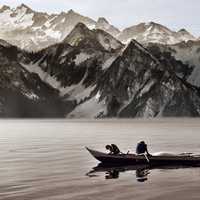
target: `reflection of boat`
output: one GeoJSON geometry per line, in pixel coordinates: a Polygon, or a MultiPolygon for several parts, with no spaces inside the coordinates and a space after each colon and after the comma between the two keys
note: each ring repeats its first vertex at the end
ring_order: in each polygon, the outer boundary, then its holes
{"type": "Polygon", "coordinates": [[[86,175],[92,178],[93,177],[97,177],[99,173],[105,173],[105,179],[115,179],[119,178],[120,174],[124,172],[131,171],[135,172],[137,182],[144,182],[148,180],[148,175],[149,175],[151,170],[156,169],[162,169],[166,170],[179,169],[187,168],[189,166],[177,165],[169,165],[155,166],[151,166],[148,164],[143,164],[137,165],[139,164],[133,165],[123,165],[114,166],[101,163],[95,167],[89,172],[86,175]]]}
{"type": "Polygon", "coordinates": [[[92,176],[97,173],[102,172],[112,172],[117,171],[118,173],[123,172],[130,171],[134,171],[144,169],[149,169],[149,165],[129,165],[125,166],[127,165],[119,166],[105,165],[101,163],[95,167],[88,173],[87,174],[87,175],[92,176]]]}
{"type": "Polygon", "coordinates": [[[193,156],[189,154],[171,155],[166,155],[160,156],[162,155],[156,156],[150,156],[131,154],[117,154],[119,155],[108,154],[94,150],[87,148],[87,149],[91,154],[91,155],[102,163],[112,165],[131,165],[146,164],[152,166],[157,165],[155,166],[166,165],[183,165],[192,166],[199,165],[200,163],[200,156],[193,156]]]}

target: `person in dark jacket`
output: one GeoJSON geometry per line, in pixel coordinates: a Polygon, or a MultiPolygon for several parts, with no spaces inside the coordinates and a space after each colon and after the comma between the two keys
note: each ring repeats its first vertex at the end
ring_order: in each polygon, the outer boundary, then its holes
{"type": "Polygon", "coordinates": [[[118,145],[112,144],[110,145],[106,145],[106,147],[105,148],[110,151],[109,154],[111,154],[116,155],[120,153],[120,151],[118,147],[116,146],[118,145]]]}
{"type": "Polygon", "coordinates": [[[139,154],[143,154],[147,153],[147,155],[150,155],[147,148],[147,144],[143,141],[142,141],[137,144],[136,153],[139,154]]]}

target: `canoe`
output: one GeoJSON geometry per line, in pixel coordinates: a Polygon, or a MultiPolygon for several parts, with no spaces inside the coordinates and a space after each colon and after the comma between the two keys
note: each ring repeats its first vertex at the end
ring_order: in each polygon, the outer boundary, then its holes
{"type": "Polygon", "coordinates": [[[116,155],[109,154],[91,149],[86,147],[86,148],[90,153],[93,157],[102,163],[108,165],[138,165],[142,164],[153,165],[179,165],[186,165],[193,166],[200,165],[200,157],[199,155],[193,156],[195,155],[188,155],[182,154],[178,155],[152,156],[153,155],[147,156],[143,155],[129,154],[125,154],[123,153],[116,155]]]}

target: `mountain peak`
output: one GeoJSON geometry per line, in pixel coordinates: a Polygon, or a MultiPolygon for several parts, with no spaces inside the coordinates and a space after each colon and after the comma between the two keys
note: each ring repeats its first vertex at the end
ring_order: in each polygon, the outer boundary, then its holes
{"type": "Polygon", "coordinates": [[[178,31],[179,32],[189,32],[185,29],[183,28],[178,31]]]}
{"type": "Polygon", "coordinates": [[[161,24],[160,24],[152,21],[148,23],[149,26],[159,28],[163,28],[169,30],[167,27],[161,24]]]}
{"type": "Polygon", "coordinates": [[[81,40],[86,37],[90,37],[90,36],[92,32],[88,29],[86,25],[80,22],[78,23],[77,23],[73,30],[70,33],[64,40],[64,42],[66,42],[71,45],[74,46],[78,45],[81,40]]]}
{"type": "Polygon", "coordinates": [[[71,9],[66,13],[72,15],[77,13],[72,9],[71,9]]]}
{"type": "Polygon", "coordinates": [[[22,4],[15,8],[17,9],[14,10],[24,10],[26,12],[33,12],[33,10],[29,7],[26,5],[22,3],[22,4]]]}
{"type": "Polygon", "coordinates": [[[79,22],[80,23],[77,23],[74,29],[80,29],[89,31],[88,27],[83,23],[79,22]]]}
{"type": "Polygon", "coordinates": [[[22,3],[22,4],[17,7],[17,9],[21,9],[24,8],[32,10],[31,9],[31,8],[26,5],[22,3]]]}
{"type": "Polygon", "coordinates": [[[100,17],[97,21],[96,25],[96,29],[100,29],[105,31],[112,35],[112,36],[116,37],[120,32],[117,28],[110,24],[104,17],[100,17]]]}
{"type": "Polygon", "coordinates": [[[144,25],[145,26],[149,26],[147,27],[152,26],[161,26],[161,25],[152,21],[145,23],[140,23],[144,25]]]}
{"type": "Polygon", "coordinates": [[[0,12],[7,10],[10,10],[10,7],[6,5],[0,5],[0,12]]]}
{"type": "Polygon", "coordinates": [[[178,33],[186,34],[191,35],[186,29],[183,28],[179,30],[178,33]]]}
{"type": "Polygon", "coordinates": [[[109,24],[109,23],[104,17],[100,17],[99,19],[98,17],[97,23],[101,23],[99,24],[104,23],[109,24]]]}
{"type": "Polygon", "coordinates": [[[182,40],[186,42],[190,40],[194,40],[198,39],[185,29],[183,28],[184,29],[180,29],[177,33],[178,37],[182,39],[182,40]]]}

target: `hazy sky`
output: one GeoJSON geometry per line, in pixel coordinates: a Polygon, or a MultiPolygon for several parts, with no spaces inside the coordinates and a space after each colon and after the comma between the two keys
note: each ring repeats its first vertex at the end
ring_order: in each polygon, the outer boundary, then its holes
{"type": "Polygon", "coordinates": [[[154,21],[165,25],[174,30],[178,30],[182,28],[185,28],[197,36],[200,36],[200,0],[1,0],[0,4],[6,4],[14,7],[22,3],[26,4],[35,10],[44,11],[53,13],[57,13],[63,11],[67,11],[70,9],[72,9],[79,13],[90,17],[96,19],[101,16],[106,18],[113,24],[121,29],[142,22],[154,21]]]}

